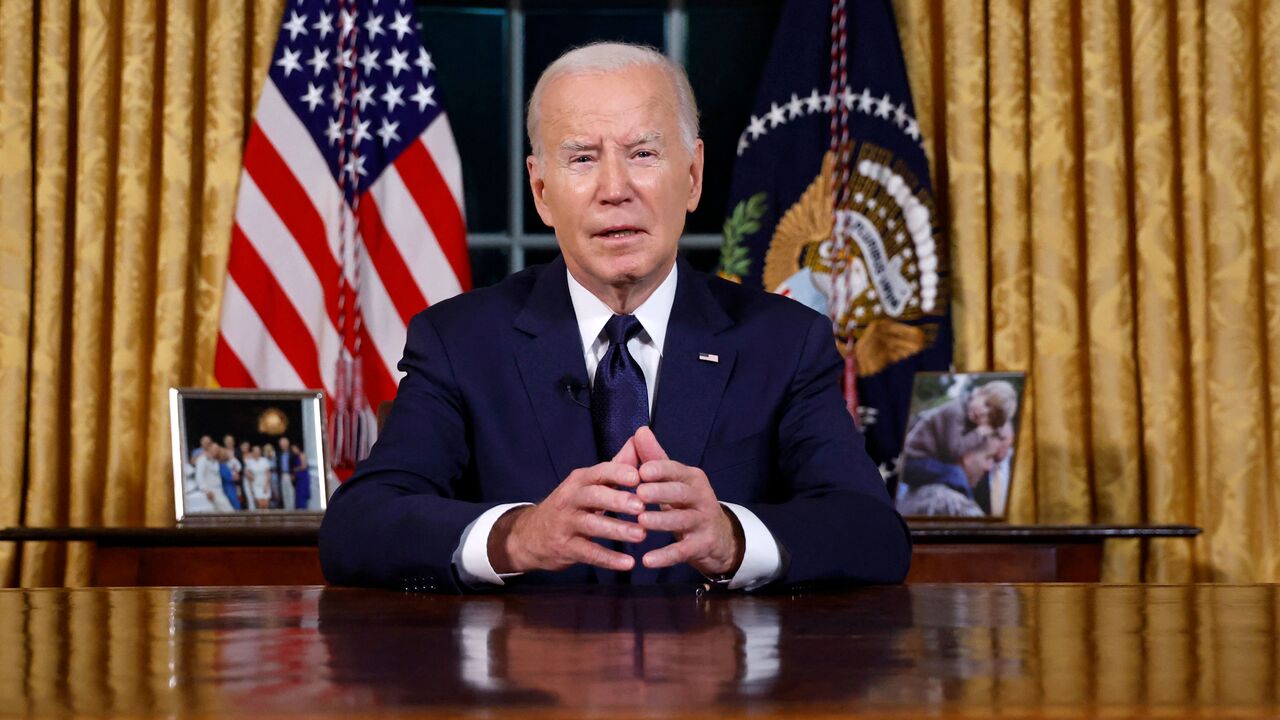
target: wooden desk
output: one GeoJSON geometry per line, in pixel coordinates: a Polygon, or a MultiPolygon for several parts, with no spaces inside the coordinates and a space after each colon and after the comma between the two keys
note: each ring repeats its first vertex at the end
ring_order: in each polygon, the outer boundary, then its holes
{"type": "MultiPolygon", "coordinates": [[[[93,583],[99,586],[289,585],[324,583],[316,550],[317,525],[283,527],[131,528],[12,528],[0,531],[0,541],[80,541],[95,543],[93,583]]],[[[1200,528],[1179,525],[1149,526],[1080,525],[1076,526],[1015,526],[986,523],[913,523],[914,554],[908,582],[1099,582],[1104,541],[1111,539],[1191,538],[1200,533],[1200,528]]]]}
{"type": "Polygon", "coordinates": [[[571,592],[464,598],[316,587],[41,590],[0,590],[0,714],[125,716],[358,716],[532,718],[610,717],[922,717],[1270,717],[1280,714],[1280,662],[1276,632],[1280,614],[1276,586],[917,585],[777,596],[704,595],[651,589],[597,588],[571,592]]]}

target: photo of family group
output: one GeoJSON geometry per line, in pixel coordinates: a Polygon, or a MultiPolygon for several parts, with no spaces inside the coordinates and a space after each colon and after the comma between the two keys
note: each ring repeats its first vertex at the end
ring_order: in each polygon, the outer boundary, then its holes
{"type": "Polygon", "coordinates": [[[1003,518],[1007,512],[1021,401],[1026,380],[1023,373],[923,373],[916,375],[896,494],[896,504],[900,514],[910,517],[1003,518]]]}
{"type": "Polygon", "coordinates": [[[326,487],[319,418],[323,417],[323,402],[317,393],[270,393],[217,390],[173,390],[176,459],[175,488],[178,520],[189,519],[194,515],[263,514],[323,510],[327,503],[322,490],[326,487]]]}
{"type": "Polygon", "coordinates": [[[300,447],[286,436],[281,436],[273,443],[269,440],[254,444],[247,440],[237,444],[235,435],[226,433],[218,443],[209,435],[202,435],[197,446],[192,449],[184,471],[187,512],[215,512],[319,509],[318,502],[313,505],[312,499],[316,489],[312,469],[300,447]]]}

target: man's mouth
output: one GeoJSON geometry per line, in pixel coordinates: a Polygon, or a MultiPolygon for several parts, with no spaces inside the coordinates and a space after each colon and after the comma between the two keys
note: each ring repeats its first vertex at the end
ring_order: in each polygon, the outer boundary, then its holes
{"type": "Polygon", "coordinates": [[[644,231],[638,228],[630,226],[615,226],[603,230],[594,234],[598,237],[613,239],[628,238],[639,234],[644,231]]]}

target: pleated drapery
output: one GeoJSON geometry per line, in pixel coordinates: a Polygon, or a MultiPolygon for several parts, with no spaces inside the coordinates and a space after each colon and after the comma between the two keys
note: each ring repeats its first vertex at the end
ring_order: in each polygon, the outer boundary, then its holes
{"type": "Polygon", "coordinates": [[[949,214],[958,368],[1027,370],[1031,379],[1011,497],[1013,522],[1188,523],[1205,528],[1201,539],[1156,541],[1144,557],[1135,541],[1108,543],[1103,576],[1112,581],[1280,581],[1280,168],[1280,4],[1265,0],[1140,2],[1032,0],[893,0],[941,203],[949,214]]]}
{"type": "MultiPolygon", "coordinates": [[[[0,526],[123,526],[172,524],[174,510],[166,389],[173,385],[207,383],[211,367],[243,139],[278,27],[283,0],[158,3],[135,0],[44,2],[5,0],[0,5],[0,353],[0,511],[0,526]]],[[[7,585],[78,585],[89,581],[87,548],[73,542],[64,554],[58,544],[24,543],[18,559],[12,543],[0,543],[0,579],[7,585]]]]}

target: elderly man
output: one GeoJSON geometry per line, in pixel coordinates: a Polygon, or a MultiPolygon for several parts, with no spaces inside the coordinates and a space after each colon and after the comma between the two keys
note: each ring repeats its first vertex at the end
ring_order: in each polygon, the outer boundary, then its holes
{"type": "Polygon", "coordinates": [[[534,154],[527,161],[533,200],[543,221],[554,229],[562,254],[555,262],[516,274],[499,284],[436,305],[413,318],[400,367],[406,374],[381,437],[369,457],[333,497],[320,533],[321,564],[330,582],[458,592],[513,585],[607,583],[715,583],[735,589],[828,582],[898,582],[909,565],[910,539],[845,409],[837,386],[841,364],[827,319],[792,301],[694,272],[677,254],[686,213],[696,208],[702,188],[703,155],[694,100],[683,70],[650,48],[599,43],[568,52],[545,70],[529,100],[528,130],[534,154]]]}

